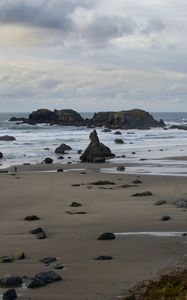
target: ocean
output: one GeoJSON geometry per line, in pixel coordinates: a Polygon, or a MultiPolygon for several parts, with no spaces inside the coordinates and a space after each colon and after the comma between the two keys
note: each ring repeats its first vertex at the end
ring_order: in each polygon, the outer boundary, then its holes
{"type": "MultiPolygon", "coordinates": [[[[41,163],[46,157],[50,157],[57,163],[67,164],[69,162],[75,163],[80,162],[78,153],[78,150],[84,150],[89,143],[89,135],[92,129],[84,127],[69,127],[56,125],[42,124],[37,125],[19,124],[7,121],[13,116],[20,117],[27,117],[29,113],[0,113],[0,136],[5,135],[15,136],[16,140],[11,142],[6,142],[0,141],[0,152],[4,153],[4,158],[0,162],[0,168],[5,168],[10,166],[28,163],[32,164],[41,163]],[[71,146],[72,150],[65,154],[63,160],[58,160],[58,155],[55,154],[55,150],[61,143],[65,143],[71,146]]],[[[101,142],[110,147],[111,151],[116,154],[116,158],[109,161],[112,162],[140,164],[139,173],[150,173],[150,168],[146,171],[142,169],[140,163],[142,159],[149,162],[149,167],[157,161],[158,169],[158,160],[169,164],[171,173],[175,173],[177,165],[183,168],[179,173],[183,175],[187,173],[187,168],[186,161],[175,163],[174,167],[171,160],[165,160],[165,158],[172,157],[183,157],[187,156],[187,131],[175,129],[164,130],[161,128],[156,128],[148,130],[121,130],[122,134],[120,137],[126,143],[119,145],[114,143],[116,136],[112,133],[103,133],[101,128],[96,128],[101,142]],[[125,158],[120,157],[125,154],[125,158]]],[[[181,125],[187,125],[187,113],[152,113],[155,119],[163,119],[166,123],[168,127],[174,124],[181,125]]],[[[84,117],[91,117],[93,113],[80,113],[84,117]]]]}

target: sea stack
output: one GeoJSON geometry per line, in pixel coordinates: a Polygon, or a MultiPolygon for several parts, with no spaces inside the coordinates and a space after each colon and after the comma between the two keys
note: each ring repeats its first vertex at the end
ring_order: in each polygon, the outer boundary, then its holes
{"type": "Polygon", "coordinates": [[[110,148],[101,143],[100,143],[96,130],[93,130],[93,132],[91,132],[89,137],[91,142],[90,143],[84,152],[80,157],[80,160],[83,162],[104,162],[106,158],[112,158],[116,156],[111,152],[110,148]]]}

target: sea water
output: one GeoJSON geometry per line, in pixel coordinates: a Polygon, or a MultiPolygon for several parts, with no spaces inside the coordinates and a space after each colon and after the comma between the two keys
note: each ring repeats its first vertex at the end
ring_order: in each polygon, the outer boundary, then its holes
{"type": "MultiPolygon", "coordinates": [[[[42,162],[46,157],[50,157],[57,163],[67,164],[69,162],[76,163],[80,162],[78,150],[84,150],[89,143],[89,135],[92,129],[84,127],[64,126],[59,125],[41,124],[36,125],[20,124],[8,121],[12,116],[21,117],[28,117],[28,113],[0,113],[0,136],[5,135],[15,136],[16,140],[10,142],[0,141],[0,151],[4,154],[4,158],[0,162],[0,168],[27,163],[33,164],[42,162]],[[55,155],[55,150],[62,142],[71,146],[72,150],[65,154],[63,160],[58,160],[59,155],[55,155]]],[[[108,146],[117,157],[109,162],[125,164],[130,163],[135,165],[128,168],[127,173],[148,173],[165,174],[182,174],[182,176],[187,176],[187,166],[186,161],[179,161],[164,159],[170,157],[183,157],[187,156],[187,131],[184,130],[172,129],[165,130],[161,128],[155,128],[147,130],[120,130],[122,135],[118,136],[114,135],[114,131],[107,133],[102,132],[102,128],[96,128],[101,142],[108,146]],[[124,139],[124,144],[119,145],[113,141],[117,138],[124,139]],[[159,168],[163,170],[164,165],[166,172],[160,172],[159,168]],[[123,155],[125,158],[120,157],[123,155]]],[[[187,113],[153,113],[154,118],[159,120],[161,118],[165,121],[168,127],[175,124],[180,125],[187,125],[187,113]]],[[[92,113],[83,113],[82,117],[92,117],[92,113]]]]}

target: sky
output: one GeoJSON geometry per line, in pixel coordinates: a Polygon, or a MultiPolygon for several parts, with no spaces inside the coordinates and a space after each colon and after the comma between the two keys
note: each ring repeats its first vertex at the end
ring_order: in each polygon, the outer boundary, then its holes
{"type": "Polygon", "coordinates": [[[151,112],[169,111],[174,112],[187,112],[187,0],[182,0],[0,0],[0,111],[30,112],[39,108],[60,109],[70,108],[80,112],[116,110],[126,110],[134,108],[144,109],[151,112]]]}

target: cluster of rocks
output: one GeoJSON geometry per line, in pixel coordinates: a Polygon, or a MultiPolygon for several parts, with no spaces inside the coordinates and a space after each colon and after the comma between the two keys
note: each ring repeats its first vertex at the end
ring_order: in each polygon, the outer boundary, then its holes
{"type": "Polygon", "coordinates": [[[47,109],[38,109],[40,110],[34,111],[30,114],[28,119],[22,118],[18,118],[14,117],[9,120],[12,121],[21,121],[24,123],[34,124],[41,123],[60,124],[58,125],[75,126],[102,127],[107,127],[106,132],[111,129],[135,129],[133,128],[140,129],[148,129],[151,127],[164,127],[165,123],[161,120],[157,122],[148,112],[139,109],[135,109],[127,111],[111,112],[99,112],[94,114],[93,118],[89,119],[82,118],[80,114],[75,111],[71,109],[67,109],[57,110],[52,111],[47,109]]]}

